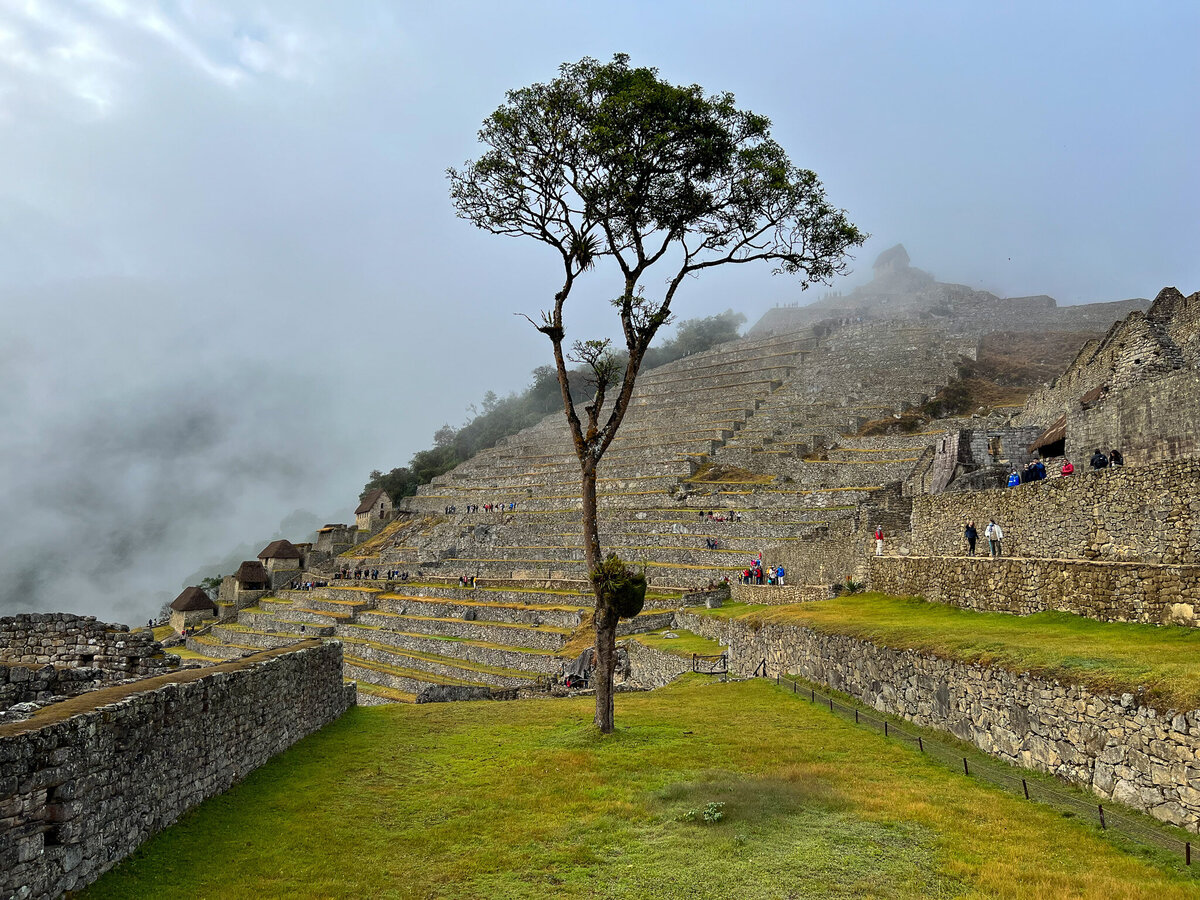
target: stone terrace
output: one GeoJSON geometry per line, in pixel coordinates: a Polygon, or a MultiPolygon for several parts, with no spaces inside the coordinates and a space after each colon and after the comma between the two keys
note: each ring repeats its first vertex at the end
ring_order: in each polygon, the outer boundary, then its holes
{"type": "Polygon", "coordinates": [[[958,606],[1026,614],[1052,608],[1104,620],[1199,625],[1200,589],[1200,459],[1188,458],[1164,463],[1117,468],[995,490],[918,497],[912,511],[912,554],[906,558],[871,559],[871,586],[891,594],[916,594],[958,606]],[[993,518],[1004,528],[1003,559],[990,559],[982,528],[993,518]],[[962,534],[964,522],[975,521],[981,534],[976,557],[968,556],[962,534]]]}
{"type": "MultiPolygon", "coordinates": [[[[654,590],[668,607],[685,591],[737,576],[757,553],[771,547],[797,546],[832,529],[841,529],[881,486],[905,476],[933,436],[888,439],[851,437],[865,421],[894,414],[934,393],[955,374],[961,348],[930,331],[877,324],[851,324],[816,338],[811,331],[734,341],[643,374],[621,430],[601,465],[598,487],[602,545],[645,570],[654,590]]],[[[508,690],[561,670],[561,651],[592,606],[581,543],[579,469],[561,414],[554,414],[435,479],[401,504],[397,520],[333,563],[338,568],[409,572],[410,583],[366,583],[298,592],[281,591],[189,642],[189,650],[224,659],[310,634],[344,641],[346,676],[358,680],[363,703],[482,696],[490,690],[508,690]],[[476,591],[458,587],[459,575],[480,578],[476,591]]],[[[668,624],[653,608],[622,628],[647,631],[668,624]]]]}

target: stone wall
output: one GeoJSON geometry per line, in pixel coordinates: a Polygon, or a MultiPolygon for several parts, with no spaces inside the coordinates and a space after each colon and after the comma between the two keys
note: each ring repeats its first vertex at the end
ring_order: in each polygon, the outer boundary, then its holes
{"type": "Polygon", "coordinates": [[[0,728],[0,896],[28,898],[52,897],[84,887],[201,801],[222,792],[282,750],[341,715],[353,701],[353,691],[343,686],[340,644],[311,642],[205,670],[189,670],[95,692],[95,704],[76,711],[83,697],[42,708],[32,719],[0,728]]]}
{"type": "Polygon", "coordinates": [[[1086,462],[1097,447],[1106,453],[1113,448],[1121,449],[1127,464],[1144,464],[1196,455],[1200,443],[1200,371],[1185,370],[1150,381],[1133,385],[1123,391],[1111,393],[1091,408],[1074,410],[1068,414],[1066,436],[1066,455],[1077,464],[1086,462]]]}
{"type": "Polygon", "coordinates": [[[43,703],[57,697],[69,697],[92,690],[111,680],[109,674],[97,668],[80,668],[27,665],[6,665],[0,661],[0,722],[4,721],[4,711],[19,704],[34,703],[43,703]]]}
{"type": "MultiPolygon", "coordinates": [[[[1186,297],[1174,288],[1164,288],[1147,310],[1133,312],[1112,326],[1102,339],[1087,343],[1064,373],[1050,386],[1031,395],[1018,419],[1024,424],[1050,424],[1064,414],[1072,416],[1081,411],[1080,398],[1095,389],[1104,388],[1109,391],[1109,402],[1131,388],[1183,372],[1195,372],[1200,365],[1200,291],[1186,297]]],[[[1068,432],[1068,451],[1074,448],[1068,432]]]]}
{"type": "Polygon", "coordinates": [[[1054,609],[1099,620],[1199,626],[1196,613],[1200,606],[1200,565],[1158,565],[1128,562],[974,557],[886,557],[871,558],[870,589],[895,596],[920,596],[927,600],[971,609],[1025,615],[1054,609]]]}
{"type": "Polygon", "coordinates": [[[849,577],[858,580],[866,580],[869,553],[873,553],[871,534],[865,531],[849,532],[831,529],[827,534],[817,538],[772,548],[767,555],[776,562],[784,564],[787,574],[784,580],[825,585],[842,582],[849,577]]]}
{"type": "Polygon", "coordinates": [[[756,629],[744,623],[680,612],[678,625],[728,645],[733,669],[747,674],[765,658],[770,673],[784,671],[850,694],[874,708],[924,726],[945,730],[1008,763],[1047,772],[1193,832],[1200,828],[1200,711],[1163,710],[1141,705],[1132,694],[1108,695],[999,668],[964,664],[913,651],[892,649],[841,635],[825,635],[800,627],[764,624],[756,629]]]}
{"type": "Polygon", "coordinates": [[[664,686],[685,672],[690,672],[692,668],[691,659],[649,647],[635,640],[630,640],[622,643],[628,654],[630,665],[630,676],[626,683],[631,686],[652,689],[664,686]]]}
{"type": "Polygon", "coordinates": [[[980,533],[980,547],[986,549],[982,529],[992,517],[1003,527],[1005,555],[1070,559],[1134,560],[1157,563],[1200,564],[1200,459],[1186,459],[1149,466],[1128,466],[1091,473],[1082,461],[1075,475],[996,490],[916,497],[912,515],[912,552],[924,556],[966,554],[962,533],[966,521],[974,520],[980,533]]]}
{"type": "Polygon", "coordinates": [[[830,593],[829,587],[825,583],[817,584],[787,584],[787,576],[785,576],[785,584],[781,586],[773,585],[756,585],[736,583],[731,584],[731,596],[734,602],[751,604],[784,605],[829,599],[830,593]]]}
{"type": "Polygon", "coordinates": [[[157,674],[180,665],[178,657],[164,654],[161,646],[149,631],[130,632],[126,625],[101,623],[94,618],[64,613],[21,614],[0,619],[0,660],[10,664],[30,664],[38,666],[86,667],[104,670],[109,682],[157,674]]]}

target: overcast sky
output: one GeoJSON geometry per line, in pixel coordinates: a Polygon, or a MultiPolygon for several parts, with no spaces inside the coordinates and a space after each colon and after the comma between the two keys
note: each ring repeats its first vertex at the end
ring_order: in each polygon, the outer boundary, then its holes
{"type": "MultiPolygon", "coordinates": [[[[1049,293],[1065,303],[1153,296],[1164,285],[1200,290],[1200,3],[1136,3],[536,3],[204,2],[200,0],[0,0],[0,525],[0,611],[66,609],[137,623],[175,596],[187,575],[245,542],[264,543],[294,510],[347,522],[369,469],[404,465],[444,421],[458,426],[483,392],[521,389],[549,349],[514,312],[539,310],[555,290],[553,261],[539,248],[477,232],[451,214],[443,170],[478,154],[474,133],[508,88],[553,78],[559,62],[623,51],[674,81],[734,92],[740,104],[772,118],[776,137],[872,237],[842,289],[862,281],[876,253],[897,242],[935,276],[1010,295],[1049,293]]],[[[742,268],[689,282],[675,304],[681,318],[738,308],[753,320],[772,304],[804,299],[794,282],[742,268]]],[[[581,294],[577,336],[606,328],[608,283],[581,294]]]]}

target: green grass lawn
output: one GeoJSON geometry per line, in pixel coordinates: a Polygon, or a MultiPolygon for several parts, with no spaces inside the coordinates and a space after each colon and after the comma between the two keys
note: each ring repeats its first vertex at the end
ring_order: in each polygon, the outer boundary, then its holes
{"type": "Polygon", "coordinates": [[[722,654],[726,648],[717,642],[695,634],[685,629],[660,629],[655,631],[637,634],[633,636],[635,640],[649,647],[691,659],[693,654],[713,656],[722,654]],[[667,633],[675,634],[676,638],[665,638],[667,633]]]}
{"type": "Polygon", "coordinates": [[[716,610],[697,608],[691,612],[731,619],[803,626],[822,632],[851,635],[890,647],[931,652],[939,656],[1037,674],[1079,683],[1102,692],[1137,692],[1160,707],[1190,710],[1200,707],[1200,628],[1101,622],[1066,613],[1047,612],[1021,617],[1000,613],[978,612],[912,598],[898,598],[875,594],[855,594],[812,603],[783,606],[727,604],[716,610]]]}
{"type": "Polygon", "coordinates": [[[1095,829],[956,774],[914,751],[840,719],[764,680],[720,684],[689,677],[661,691],[617,697],[618,733],[603,739],[590,727],[591,699],[440,704],[358,708],[257,771],[228,793],[208,802],[150,842],[82,895],[88,898],[249,898],[288,897],[441,898],[637,898],[641,900],[875,897],[1172,898],[1200,896],[1200,887],[1162,858],[1117,847],[1095,829]]]}

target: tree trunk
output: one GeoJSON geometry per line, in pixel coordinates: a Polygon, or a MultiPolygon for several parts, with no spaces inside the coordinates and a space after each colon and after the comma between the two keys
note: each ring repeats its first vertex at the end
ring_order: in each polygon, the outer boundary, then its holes
{"type": "MultiPolygon", "coordinates": [[[[595,657],[592,677],[596,692],[596,709],[594,723],[602,733],[612,733],[614,725],[613,683],[616,658],[615,648],[617,616],[604,605],[594,580],[592,584],[595,599],[594,621],[596,629],[595,657]]],[[[596,462],[586,457],[581,463],[582,525],[582,540],[589,575],[597,570],[601,562],[601,551],[599,539],[596,462]]]]}

